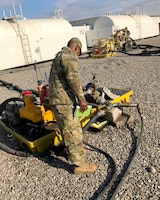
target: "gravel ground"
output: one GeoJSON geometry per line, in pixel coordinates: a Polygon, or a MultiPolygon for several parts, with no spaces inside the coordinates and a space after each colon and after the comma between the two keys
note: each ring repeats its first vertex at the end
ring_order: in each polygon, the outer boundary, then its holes
{"type": "MultiPolygon", "coordinates": [[[[143,110],[144,122],[144,130],[139,150],[131,167],[128,174],[125,177],[122,184],[114,198],[116,200],[158,200],[160,197],[160,161],[159,157],[160,137],[160,81],[160,56],[155,55],[149,56],[137,56],[118,53],[115,57],[100,59],[94,59],[83,56],[80,60],[80,74],[83,86],[92,79],[92,74],[96,73],[97,79],[100,86],[105,86],[119,88],[132,88],[134,92],[131,102],[135,103],[139,103],[143,110]]],[[[72,173],[70,163],[64,157],[52,155],[51,160],[46,157],[42,158],[30,157],[20,157],[9,154],[0,149],[0,200],[36,200],[63,200],[68,199],[72,200],[109,199],[113,189],[104,188],[109,178],[109,174],[113,168],[111,161],[102,154],[89,148],[87,158],[88,161],[94,161],[98,164],[99,168],[94,174],[84,175],[76,175],[72,173]]],[[[135,108],[130,108],[125,111],[131,114],[135,117],[135,122],[129,127],[124,127],[120,129],[110,126],[97,133],[91,132],[84,133],[84,141],[108,153],[114,159],[116,166],[116,176],[114,180],[115,185],[120,180],[121,172],[127,161],[131,152],[130,151],[134,146],[136,139],[135,135],[139,137],[141,124],[139,116],[135,108]]],[[[23,68],[0,71],[0,80],[6,81],[15,85],[19,85],[22,89],[37,89],[37,79],[33,66],[23,68]]],[[[0,103],[8,98],[19,96],[19,93],[9,90],[4,87],[0,87],[0,103]]],[[[160,46],[160,36],[137,41],[138,44],[146,44],[160,46]]],[[[38,64],[38,75],[41,74],[44,78],[44,72],[49,73],[50,66],[50,62],[38,64]]],[[[7,143],[6,135],[0,126],[0,140],[7,143]]],[[[139,53],[142,50],[133,50],[131,54],[139,53]]]]}

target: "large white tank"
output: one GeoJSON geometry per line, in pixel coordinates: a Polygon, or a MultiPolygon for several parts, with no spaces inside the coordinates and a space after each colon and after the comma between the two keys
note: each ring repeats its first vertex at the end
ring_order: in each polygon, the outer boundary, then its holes
{"type": "Polygon", "coordinates": [[[111,15],[107,16],[103,16],[98,18],[95,22],[92,30],[87,31],[86,35],[87,39],[87,44],[90,48],[93,44],[93,42],[95,39],[104,38],[108,38],[118,30],[122,29],[126,27],[127,27],[131,34],[131,38],[135,39],[139,39],[144,38],[155,36],[159,34],[158,25],[152,19],[152,18],[146,15],[111,15]],[[152,28],[147,28],[150,27],[152,28]]]}
{"type": "Polygon", "coordinates": [[[82,51],[87,51],[85,34],[83,31],[77,30],[75,31],[71,25],[67,20],[61,18],[59,19],[43,19],[21,20],[11,20],[13,19],[5,20],[0,20],[0,50],[1,54],[0,65],[0,70],[31,64],[35,61],[39,62],[53,59],[58,51],[60,51],[63,46],[66,46],[68,41],[73,37],[79,37],[82,42],[83,46],[82,51]]]}
{"type": "Polygon", "coordinates": [[[131,24],[135,24],[135,20],[131,17],[127,15],[111,15],[109,16],[103,16],[99,18],[95,21],[94,28],[94,29],[98,29],[106,27],[118,26],[123,27],[131,24]]]}
{"type": "Polygon", "coordinates": [[[153,18],[147,15],[133,15],[130,17],[134,18],[136,25],[136,26],[138,30],[138,37],[135,39],[148,38],[146,37],[151,37],[159,35],[159,30],[158,23],[157,23],[152,19],[153,18]]]}

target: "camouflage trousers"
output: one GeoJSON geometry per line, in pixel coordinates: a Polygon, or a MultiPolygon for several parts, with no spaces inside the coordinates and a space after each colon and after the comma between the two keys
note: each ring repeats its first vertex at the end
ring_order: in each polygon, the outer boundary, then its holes
{"type": "Polygon", "coordinates": [[[73,113],[73,106],[71,105],[56,105],[52,106],[52,108],[53,111],[59,128],[61,132],[65,145],[67,151],[69,155],[69,159],[70,159],[72,163],[78,166],[83,162],[85,162],[85,155],[83,149],[83,139],[82,130],[79,118],[74,118],[73,113]]]}

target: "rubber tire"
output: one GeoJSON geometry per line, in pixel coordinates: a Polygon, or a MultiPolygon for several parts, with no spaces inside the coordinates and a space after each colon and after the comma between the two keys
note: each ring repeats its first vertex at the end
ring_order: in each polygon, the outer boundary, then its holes
{"type": "Polygon", "coordinates": [[[124,43],[124,48],[125,52],[131,51],[133,48],[133,43],[130,41],[126,41],[128,42],[124,43]]]}

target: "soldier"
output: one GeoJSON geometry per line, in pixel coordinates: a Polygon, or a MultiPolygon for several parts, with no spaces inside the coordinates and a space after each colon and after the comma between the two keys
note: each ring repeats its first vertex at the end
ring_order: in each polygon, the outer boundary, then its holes
{"type": "Polygon", "coordinates": [[[97,170],[97,165],[94,163],[87,163],[85,158],[86,150],[83,146],[83,141],[82,130],[79,118],[75,118],[73,114],[75,106],[78,104],[80,105],[80,109],[82,112],[86,110],[88,106],[81,86],[78,71],[78,58],[81,54],[81,50],[82,46],[81,41],[77,38],[73,38],[68,42],[67,47],[62,48],[61,52],[57,53],[52,65],[50,73],[49,86],[49,98],[50,104],[52,108],[53,113],[54,113],[65,144],[65,147],[68,153],[70,159],[74,165],[74,173],[77,174],[92,173],[97,170]]]}

